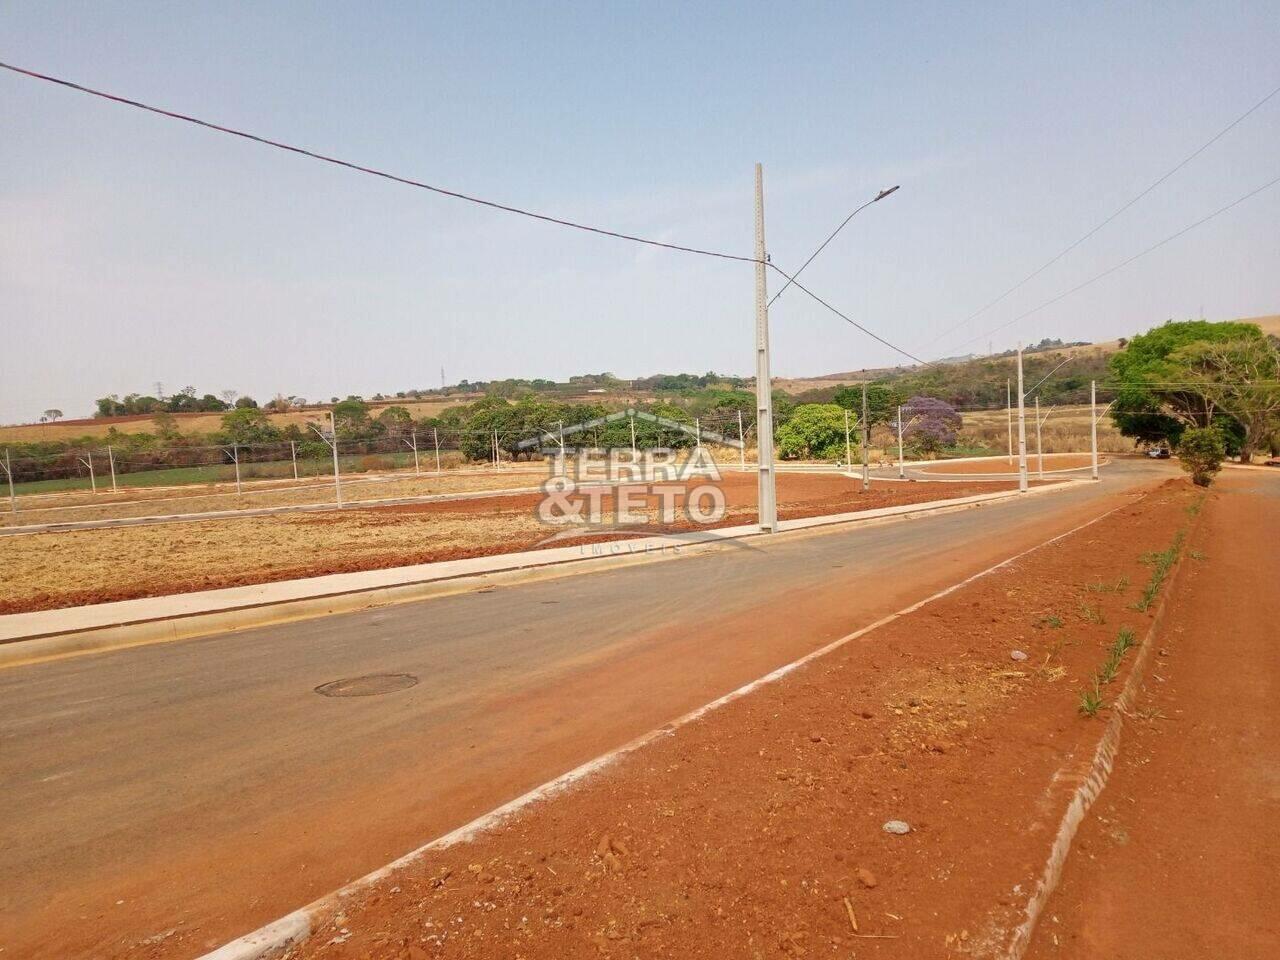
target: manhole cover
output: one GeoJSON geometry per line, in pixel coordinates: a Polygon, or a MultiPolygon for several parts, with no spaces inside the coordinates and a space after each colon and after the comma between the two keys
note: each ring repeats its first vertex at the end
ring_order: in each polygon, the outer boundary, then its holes
{"type": "Polygon", "coordinates": [[[409,674],[375,674],[332,681],[316,687],[315,692],[328,697],[354,697],[373,696],[391,693],[410,688],[418,683],[418,678],[409,674]]]}

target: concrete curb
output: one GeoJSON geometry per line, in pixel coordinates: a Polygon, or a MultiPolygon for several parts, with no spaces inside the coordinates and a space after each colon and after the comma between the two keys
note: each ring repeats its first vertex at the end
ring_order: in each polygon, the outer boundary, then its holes
{"type": "Polygon", "coordinates": [[[263,960],[271,954],[308,938],[326,918],[338,912],[343,900],[421,858],[424,854],[474,839],[536,802],[549,799],[607,768],[624,757],[731,702],[780,679],[803,666],[1019,560],[1032,553],[1089,527],[1123,508],[1119,506],[991,566],[898,611],[846,635],[731,692],[574,769],[534,789],[459,828],[421,846],[398,859],[281,918],[197,958],[201,960],[263,960]]]}
{"type": "MultiPolygon", "coordinates": [[[[1132,668],[1119,695],[1115,699],[1109,719],[1089,765],[1071,794],[1042,873],[1025,907],[1025,918],[1014,931],[1008,945],[1000,955],[1003,960],[1022,960],[1030,944],[1037,924],[1049,899],[1057,887],[1075,836],[1086,815],[1107,784],[1119,752],[1124,717],[1132,705],[1144,681],[1144,674],[1157,634],[1185,561],[1185,554],[1165,584],[1150,623],[1137,649],[1132,668]]],[[[1198,528],[1201,516],[1199,512],[1189,526],[1183,547],[1184,555],[1192,533],[1198,528]]]]}
{"type": "MultiPolygon", "coordinates": [[[[663,536],[505,554],[200,592],[0,616],[0,669],[39,661],[196,637],[431,598],[483,587],[579,574],[623,564],[671,559],[763,535],[756,526],[752,525],[713,529],[677,537],[663,536]]],[[[782,522],[777,537],[850,524],[893,521],[970,508],[1022,496],[1015,489],[988,494],[782,522]]],[[[1076,481],[1064,481],[1030,489],[1028,495],[1069,489],[1076,481]]]]}

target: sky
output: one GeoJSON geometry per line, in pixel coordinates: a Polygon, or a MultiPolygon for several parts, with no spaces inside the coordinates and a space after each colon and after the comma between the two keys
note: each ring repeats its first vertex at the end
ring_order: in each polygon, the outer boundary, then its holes
{"type": "MultiPolygon", "coordinates": [[[[1280,8],[1274,1],[1202,3],[309,3],[13,2],[0,9],[0,60],[445,187],[606,228],[750,257],[753,249],[753,164],[764,164],[766,243],[774,264],[794,270],[857,205],[894,183],[902,189],[857,216],[804,274],[805,285],[896,346],[929,359],[1042,339],[1107,340],[1175,318],[1223,319],[1280,312],[1280,183],[1100,281],[1010,325],[1014,319],[1280,175],[1280,94],[1076,250],[992,308],[937,338],[1087,232],[1280,84],[1280,8]]],[[[433,387],[449,382],[609,371],[626,378],[665,372],[753,373],[753,266],[650,248],[538,223],[326,165],[0,71],[0,422],[31,421],[50,408],[85,417],[104,394],[236,390],[264,401],[278,393],[314,399],[433,387]]],[[[903,358],[792,289],[770,311],[773,375],[804,376],[893,364],[903,358]]]]}

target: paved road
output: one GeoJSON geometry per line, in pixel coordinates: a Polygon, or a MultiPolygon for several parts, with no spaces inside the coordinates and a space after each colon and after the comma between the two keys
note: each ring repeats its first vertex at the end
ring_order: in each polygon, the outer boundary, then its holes
{"type": "Polygon", "coordinates": [[[125,956],[142,951],[188,958],[300,905],[593,756],[903,605],[1119,503],[1133,491],[1174,473],[1167,465],[1119,461],[1099,484],[916,521],[797,537],[623,569],[249,631],[0,671],[0,943],[6,956],[125,956]],[[314,691],[329,681],[386,673],[411,675],[416,685],[382,696],[331,698],[314,691]]]}

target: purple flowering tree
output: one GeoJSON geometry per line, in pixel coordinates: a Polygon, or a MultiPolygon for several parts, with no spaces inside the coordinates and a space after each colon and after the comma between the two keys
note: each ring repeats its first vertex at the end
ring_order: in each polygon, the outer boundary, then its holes
{"type": "MultiPolygon", "coordinates": [[[[920,453],[934,454],[956,443],[962,423],[961,415],[949,404],[938,398],[915,395],[902,406],[904,443],[920,453]]],[[[897,424],[893,423],[893,427],[896,436],[897,424]]]]}

